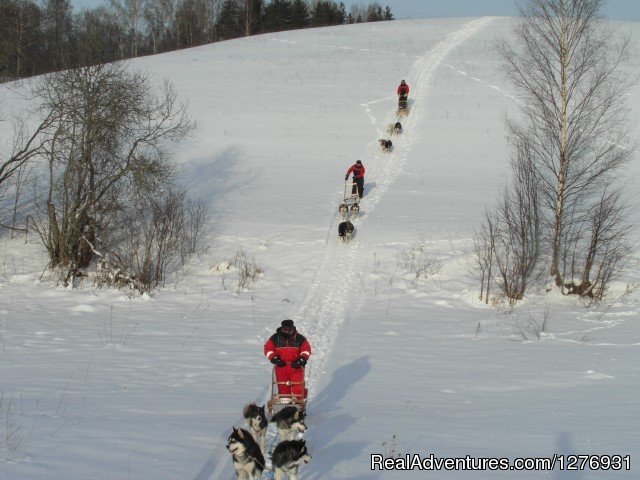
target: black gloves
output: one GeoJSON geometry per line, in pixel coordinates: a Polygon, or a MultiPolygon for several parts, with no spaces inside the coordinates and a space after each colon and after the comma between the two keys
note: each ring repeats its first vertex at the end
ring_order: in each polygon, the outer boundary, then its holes
{"type": "MultiPolygon", "coordinates": [[[[295,369],[301,368],[306,365],[307,361],[303,356],[299,356],[291,363],[291,367],[295,369]]],[[[278,367],[284,367],[286,364],[279,355],[275,355],[271,358],[270,362],[278,367]]]]}
{"type": "Polygon", "coordinates": [[[280,357],[279,355],[275,355],[271,358],[270,362],[275,365],[279,367],[284,367],[286,364],[280,357]]]}
{"type": "Polygon", "coordinates": [[[345,183],[348,179],[348,176],[349,175],[345,176],[345,183]]]}
{"type": "Polygon", "coordinates": [[[300,356],[299,356],[291,363],[292,368],[297,369],[305,366],[307,362],[307,361],[304,357],[300,356]]]}

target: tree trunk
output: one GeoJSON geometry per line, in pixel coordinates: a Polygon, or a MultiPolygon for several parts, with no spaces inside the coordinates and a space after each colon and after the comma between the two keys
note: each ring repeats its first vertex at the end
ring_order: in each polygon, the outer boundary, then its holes
{"type": "Polygon", "coordinates": [[[567,118],[568,101],[567,91],[568,44],[567,33],[568,31],[567,18],[565,15],[562,19],[560,53],[560,64],[561,70],[560,87],[561,91],[559,124],[560,130],[559,165],[557,183],[555,213],[555,220],[552,250],[552,258],[550,275],[555,277],[556,286],[562,286],[563,280],[558,267],[558,263],[561,246],[561,236],[564,224],[563,217],[564,213],[567,163],[567,147],[568,143],[567,132],[568,127],[567,118]]]}

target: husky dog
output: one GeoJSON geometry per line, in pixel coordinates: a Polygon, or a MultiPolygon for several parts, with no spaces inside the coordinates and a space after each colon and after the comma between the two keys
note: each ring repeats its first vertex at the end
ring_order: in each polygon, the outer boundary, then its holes
{"type": "Polygon", "coordinates": [[[381,147],[383,151],[391,151],[393,147],[393,144],[391,140],[381,139],[379,139],[379,142],[381,147]]]}
{"type": "Polygon", "coordinates": [[[354,229],[353,223],[348,220],[340,223],[338,229],[338,234],[340,238],[344,243],[348,243],[352,236],[354,229]]]}
{"type": "Polygon", "coordinates": [[[279,480],[283,479],[284,475],[288,475],[289,480],[297,480],[298,467],[302,464],[309,463],[312,457],[308,454],[306,444],[304,440],[294,440],[292,441],[284,441],[278,444],[275,449],[272,456],[272,461],[275,472],[275,480],[279,480]]]}
{"type": "Polygon", "coordinates": [[[339,209],[339,214],[342,216],[346,216],[347,213],[349,209],[347,204],[343,203],[344,204],[340,204],[339,209]]]}
{"type": "Polygon", "coordinates": [[[264,455],[265,449],[265,441],[268,422],[265,410],[265,406],[259,407],[254,403],[245,406],[243,410],[243,416],[254,438],[259,445],[264,455]]]}
{"type": "Polygon", "coordinates": [[[398,134],[402,132],[402,125],[400,121],[398,121],[394,123],[389,123],[387,129],[387,133],[390,135],[395,134],[393,133],[398,134]]]}
{"type": "Polygon", "coordinates": [[[300,411],[296,406],[287,406],[275,414],[271,419],[271,421],[276,423],[278,430],[280,441],[290,440],[294,440],[297,433],[303,433],[308,429],[304,421],[305,415],[304,411],[300,411]]]}
{"type": "Polygon", "coordinates": [[[265,466],[265,461],[259,446],[248,431],[238,428],[233,427],[232,433],[229,437],[226,447],[232,455],[234,467],[239,480],[260,480],[265,466]]]}

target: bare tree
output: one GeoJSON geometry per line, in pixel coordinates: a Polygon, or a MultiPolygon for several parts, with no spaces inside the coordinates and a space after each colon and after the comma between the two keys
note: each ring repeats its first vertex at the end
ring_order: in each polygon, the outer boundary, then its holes
{"type": "Polygon", "coordinates": [[[13,142],[10,153],[5,158],[0,160],[0,188],[13,176],[23,168],[26,163],[42,154],[46,140],[43,135],[56,121],[56,113],[52,111],[48,111],[44,116],[36,127],[31,131],[28,129],[26,121],[21,118],[16,118],[12,120],[14,129],[13,142]]]}
{"type": "Polygon", "coordinates": [[[99,278],[100,282],[119,286],[129,285],[141,292],[148,292],[158,286],[164,286],[168,277],[185,265],[196,249],[206,217],[206,208],[200,203],[189,198],[183,190],[171,188],[159,195],[149,196],[133,192],[128,201],[129,207],[118,214],[119,222],[122,227],[120,234],[101,255],[101,267],[103,271],[99,278]]]}
{"type": "Polygon", "coordinates": [[[155,54],[168,50],[173,47],[175,42],[174,38],[176,2],[173,0],[145,0],[143,7],[143,18],[146,26],[146,30],[149,37],[150,47],[150,51],[155,54]]]}
{"type": "Polygon", "coordinates": [[[511,166],[511,183],[503,190],[496,209],[492,212],[486,211],[484,220],[479,231],[475,233],[474,244],[477,273],[481,283],[480,299],[482,299],[486,284],[485,304],[489,299],[489,291],[493,281],[491,273],[495,265],[498,273],[496,283],[502,294],[511,301],[522,299],[533,276],[540,259],[542,221],[541,217],[539,197],[539,179],[531,155],[531,151],[527,143],[519,141],[521,137],[511,138],[513,148],[511,166]]]}
{"type": "Polygon", "coordinates": [[[531,150],[528,143],[522,143],[520,137],[512,138],[513,158],[511,163],[512,177],[511,184],[504,190],[496,216],[497,221],[496,238],[494,249],[495,260],[500,273],[500,285],[505,295],[512,300],[522,299],[539,259],[541,232],[541,223],[539,203],[539,180],[531,156],[531,150]]]}
{"type": "Polygon", "coordinates": [[[480,290],[479,299],[488,304],[492,281],[492,276],[494,261],[495,242],[496,238],[495,223],[491,213],[485,210],[485,219],[480,228],[474,235],[473,244],[475,259],[475,265],[477,269],[477,278],[480,282],[480,290]]]}
{"type": "Polygon", "coordinates": [[[244,26],[244,30],[245,36],[251,36],[259,32],[263,4],[262,0],[243,0],[243,4],[241,9],[244,26]]]}
{"type": "Polygon", "coordinates": [[[565,244],[571,247],[564,257],[563,269],[566,278],[565,285],[569,293],[590,297],[600,301],[606,292],[609,281],[619,272],[631,250],[631,244],[628,239],[631,226],[626,220],[630,206],[619,190],[610,191],[605,189],[600,196],[585,203],[585,209],[572,224],[571,233],[565,244]]]}
{"type": "Polygon", "coordinates": [[[146,77],[138,72],[128,72],[122,64],[113,63],[75,69],[44,77],[35,92],[42,103],[42,109],[50,112],[56,120],[47,131],[49,137],[46,153],[48,168],[46,179],[47,190],[39,193],[37,200],[42,214],[38,223],[38,232],[49,254],[51,268],[62,268],[64,282],[81,273],[99,251],[99,242],[104,242],[117,224],[117,213],[124,208],[123,199],[127,190],[154,193],[172,176],[173,167],[163,146],[165,142],[182,138],[192,127],[184,105],[180,105],[170,84],[166,83],[160,95],[155,95],[146,77]]]}
{"type": "Polygon", "coordinates": [[[143,15],[143,9],[142,0],[110,0],[110,6],[114,11],[122,27],[122,31],[126,34],[126,44],[128,44],[128,51],[126,57],[134,58],[138,56],[139,39],[142,19],[143,15]]]}
{"type": "MultiPolygon", "coordinates": [[[[625,37],[617,40],[609,27],[598,20],[598,12],[604,0],[530,0],[521,8],[522,22],[515,30],[517,50],[504,41],[500,44],[501,52],[508,69],[508,75],[520,93],[522,121],[507,121],[511,140],[527,147],[540,184],[540,198],[549,227],[547,236],[550,255],[550,273],[558,287],[566,287],[568,271],[562,267],[567,261],[564,255],[580,246],[574,221],[579,221],[586,210],[584,202],[595,198],[606,199],[600,193],[611,185],[619,168],[628,161],[632,153],[624,107],[625,93],[630,84],[620,73],[620,65],[628,57],[629,41],[625,37]]],[[[590,269],[585,252],[576,252],[585,262],[568,270],[575,272],[578,267],[588,276],[590,269]]],[[[574,293],[589,291],[589,280],[581,274],[583,285],[572,286],[568,291],[574,293]]],[[[598,212],[598,208],[588,210],[598,212]]]]}
{"type": "Polygon", "coordinates": [[[29,0],[14,0],[0,2],[0,71],[4,71],[6,75],[19,77],[33,74],[37,66],[38,48],[41,41],[41,11],[35,3],[29,0]]]}
{"type": "Polygon", "coordinates": [[[50,70],[58,70],[69,66],[69,54],[70,38],[73,30],[72,25],[72,8],[69,0],[43,0],[43,47],[50,70]]]}

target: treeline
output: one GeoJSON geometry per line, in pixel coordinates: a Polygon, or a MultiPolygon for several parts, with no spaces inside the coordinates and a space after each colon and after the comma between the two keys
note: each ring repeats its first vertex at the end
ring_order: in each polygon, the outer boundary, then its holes
{"type": "Polygon", "coordinates": [[[25,77],[58,70],[96,64],[186,48],[239,37],[271,32],[352,23],[371,22],[395,19],[389,7],[384,8],[376,2],[363,6],[352,6],[347,13],[344,3],[326,0],[110,0],[103,6],[74,13],[69,0],[1,0],[0,5],[0,77],[7,79],[25,77]]]}

